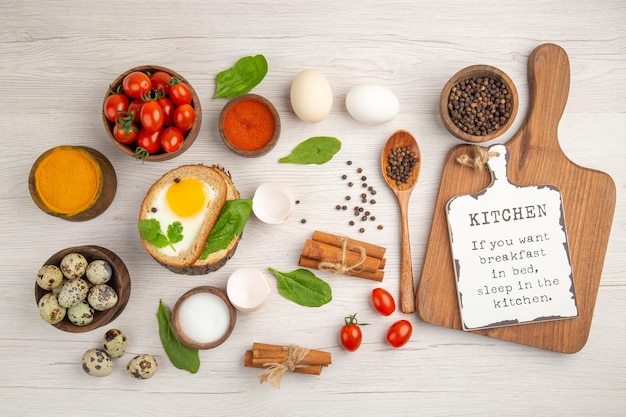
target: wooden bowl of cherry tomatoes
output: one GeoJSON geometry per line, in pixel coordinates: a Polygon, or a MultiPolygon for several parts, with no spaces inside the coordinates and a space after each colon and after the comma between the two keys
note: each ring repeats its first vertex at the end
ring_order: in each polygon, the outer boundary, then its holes
{"type": "Polygon", "coordinates": [[[108,136],[117,147],[126,154],[142,161],[162,161],[171,159],[185,152],[192,144],[196,138],[200,129],[202,116],[200,101],[197,94],[189,82],[177,72],[164,67],[151,65],[134,67],[119,75],[110,85],[105,95],[102,110],[102,119],[108,136]]]}

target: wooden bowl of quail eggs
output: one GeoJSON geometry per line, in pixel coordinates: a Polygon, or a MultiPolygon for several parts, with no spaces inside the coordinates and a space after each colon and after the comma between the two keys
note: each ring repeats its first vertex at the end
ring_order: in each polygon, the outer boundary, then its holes
{"type": "Polygon", "coordinates": [[[37,273],[35,287],[35,297],[42,320],[61,330],[74,333],[87,332],[107,324],[119,316],[127,304],[131,290],[130,275],[123,261],[113,252],[100,246],[82,246],[68,248],[57,252],[44,263],[37,273]]]}

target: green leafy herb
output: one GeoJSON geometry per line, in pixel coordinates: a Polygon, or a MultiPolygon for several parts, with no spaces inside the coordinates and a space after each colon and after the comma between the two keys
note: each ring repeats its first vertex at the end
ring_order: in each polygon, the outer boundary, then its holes
{"type": "Polygon", "coordinates": [[[317,277],[311,272],[305,269],[298,269],[287,273],[278,271],[272,268],[268,268],[278,280],[278,291],[284,297],[300,305],[310,307],[319,307],[331,301],[332,299],[332,291],[330,286],[324,281],[317,277]]]}
{"type": "Polygon", "coordinates": [[[249,92],[263,80],[268,71],[268,65],[264,55],[256,55],[244,57],[238,60],[234,66],[219,73],[216,77],[216,89],[214,98],[232,98],[249,92]]]}
{"type": "Polygon", "coordinates": [[[138,223],[138,227],[141,237],[158,248],[162,248],[169,245],[175,252],[174,244],[180,242],[183,238],[183,227],[181,223],[177,221],[170,224],[167,228],[167,233],[163,233],[161,229],[160,223],[157,219],[151,218],[142,220],[138,223]]]}
{"type": "Polygon", "coordinates": [[[171,362],[176,368],[184,370],[194,374],[198,371],[200,364],[198,350],[190,347],[182,343],[178,338],[174,332],[171,321],[171,314],[168,308],[163,303],[160,299],[157,316],[159,327],[159,335],[164,349],[171,362]]]}
{"type": "Polygon", "coordinates": [[[235,237],[241,234],[252,210],[252,200],[248,199],[236,199],[226,201],[218,219],[213,228],[208,238],[204,249],[200,257],[204,261],[210,254],[226,248],[235,237]]]}
{"type": "Polygon", "coordinates": [[[323,164],[329,161],[341,148],[341,143],[338,139],[333,137],[322,136],[320,137],[313,137],[306,140],[297,145],[288,156],[279,159],[279,163],[308,164],[323,164]]]}

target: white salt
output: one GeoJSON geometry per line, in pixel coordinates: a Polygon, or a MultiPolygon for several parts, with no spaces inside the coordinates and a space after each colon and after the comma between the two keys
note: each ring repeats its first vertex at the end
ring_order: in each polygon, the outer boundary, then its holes
{"type": "Polygon", "coordinates": [[[230,322],[230,312],[225,302],[217,295],[210,293],[197,293],[189,297],[183,302],[179,308],[178,317],[181,330],[191,339],[199,343],[210,343],[219,339],[227,332],[230,322]]]}

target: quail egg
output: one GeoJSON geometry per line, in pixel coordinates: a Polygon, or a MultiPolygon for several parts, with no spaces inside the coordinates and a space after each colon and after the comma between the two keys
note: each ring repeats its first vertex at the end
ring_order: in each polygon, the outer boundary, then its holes
{"type": "Polygon", "coordinates": [[[101,377],[111,374],[113,367],[113,362],[107,353],[100,349],[90,349],[83,354],[81,364],[84,371],[90,376],[101,377]]]}
{"type": "Polygon", "coordinates": [[[89,263],[89,264],[86,270],[86,276],[88,280],[92,283],[97,285],[104,284],[110,280],[112,276],[112,269],[109,263],[103,260],[96,260],[89,263]]]}
{"type": "Polygon", "coordinates": [[[61,322],[65,318],[66,314],[66,309],[59,304],[57,295],[51,293],[47,293],[41,297],[38,303],[39,311],[41,318],[45,321],[51,324],[55,324],[61,322]]]}
{"type": "Polygon", "coordinates": [[[89,290],[88,282],[81,278],[77,278],[75,279],[71,279],[66,282],[61,289],[58,295],[58,301],[61,306],[66,308],[70,308],[86,298],[89,290]]]}
{"type": "Polygon", "coordinates": [[[100,311],[104,311],[109,309],[116,305],[118,301],[118,296],[113,288],[106,284],[101,284],[93,286],[88,293],[87,299],[90,305],[96,310],[100,311]]]}
{"type": "Polygon", "coordinates": [[[88,304],[86,300],[83,300],[75,305],[67,309],[67,316],[70,321],[74,324],[78,326],[84,326],[89,324],[93,321],[94,317],[94,309],[88,304]]]}
{"type": "Polygon", "coordinates": [[[82,255],[78,253],[70,253],[63,258],[60,265],[60,268],[64,276],[69,279],[74,279],[82,277],[85,273],[88,265],[86,258],[82,255]]]}
{"type": "Polygon", "coordinates": [[[118,358],[122,356],[125,352],[127,345],[127,340],[125,334],[121,331],[117,329],[109,329],[103,337],[103,343],[104,349],[109,356],[113,358],[118,358]]]}
{"type": "Polygon", "coordinates": [[[156,359],[151,355],[146,354],[142,354],[137,356],[130,360],[127,366],[127,370],[128,374],[137,379],[146,379],[150,378],[154,375],[157,370],[158,366],[156,359]]]}
{"type": "Polygon", "coordinates": [[[47,290],[51,290],[61,285],[63,280],[63,275],[60,269],[55,265],[45,265],[40,268],[37,274],[36,282],[42,289],[47,290]]]}

